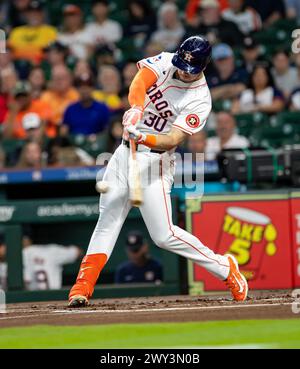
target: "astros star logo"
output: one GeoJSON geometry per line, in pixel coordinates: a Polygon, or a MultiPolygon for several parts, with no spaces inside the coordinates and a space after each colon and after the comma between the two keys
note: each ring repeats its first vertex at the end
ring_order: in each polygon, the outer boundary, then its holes
{"type": "Polygon", "coordinates": [[[185,52],[184,59],[185,60],[189,62],[191,62],[191,60],[195,57],[192,56],[190,52],[185,52]]]}
{"type": "Polygon", "coordinates": [[[187,123],[189,127],[194,128],[196,128],[200,126],[200,119],[198,115],[196,114],[189,114],[186,118],[186,123],[187,123]]]}
{"type": "Polygon", "coordinates": [[[191,117],[189,121],[189,122],[191,125],[195,125],[197,121],[194,117],[191,117]]]}

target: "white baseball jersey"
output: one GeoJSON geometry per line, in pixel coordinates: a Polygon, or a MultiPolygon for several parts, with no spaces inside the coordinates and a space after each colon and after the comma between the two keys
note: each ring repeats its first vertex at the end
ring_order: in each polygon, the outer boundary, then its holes
{"type": "Polygon", "coordinates": [[[33,245],[22,250],[23,252],[24,284],[25,282],[27,290],[36,290],[59,289],[62,287],[62,275],[63,265],[66,264],[75,262],[78,256],[78,251],[77,247],[66,247],[53,244],[48,245],[33,245]]]}
{"type": "Polygon", "coordinates": [[[173,126],[191,135],[200,131],[204,126],[211,110],[212,104],[211,97],[204,74],[202,78],[192,83],[186,83],[176,79],[174,75],[177,69],[172,63],[173,53],[164,52],[159,55],[141,60],[138,64],[138,68],[146,67],[152,70],[156,75],[158,79],[156,83],[147,92],[147,96],[145,100],[143,120],[136,126],[142,133],[161,134],[167,134],[173,126]]]}

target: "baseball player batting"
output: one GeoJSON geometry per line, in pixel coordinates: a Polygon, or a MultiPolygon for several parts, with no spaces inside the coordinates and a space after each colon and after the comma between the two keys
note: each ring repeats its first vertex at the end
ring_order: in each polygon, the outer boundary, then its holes
{"type": "Polygon", "coordinates": [[[203,73],[211,58],[211,47],[208,41],[200,36],[193,36],[183,42],[176,53],[164,52],[156,56],[141,60],[138,64],[139,70],[131,85],[128,97],[131,107],[124,115],[123,121],[124,129],[123,143],[116,150],[107,167],[104,177],[110,188],[108,192],[100,196],[100,216],[90,242],[87,253],[82,262],[76,282],[69,293],[69,307],[87,307],[99,275],[110,257],[123,224],[132,205],[129,200],[128,171],[128,160],[130,153],[129,137],[136,142],[136,154],[142,178],[147,175],[153,165],[158,164],[160,169],[150,180],[143,190],[143,202],[140,206],[140,210],[151,237],[156,245],[189,259],[203,267],[226,284],[235,300],[243,301],[247,298],[248,286],[245,277],[240,273],[236,259],[230,255],[217,255],[196,237],[173,224],[170,192],[173,182],[173,174],[172,167],[162,165],[164,157],[172,155],[177,147],[189,136],[199,132],[204,126],[211,110],[211,96],[203,73]],[[121,185],[113,186],[116,176],[121,185]]]}

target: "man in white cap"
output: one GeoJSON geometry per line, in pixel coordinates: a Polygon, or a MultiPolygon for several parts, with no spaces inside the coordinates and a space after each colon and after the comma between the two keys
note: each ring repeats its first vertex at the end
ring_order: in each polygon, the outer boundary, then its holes
{"type": "Polygon", "coordinates": [[[44,141],[44,127],[42,121],[40,117],[37,113],[27,113],[23,118],[22,122],[24,130],[26,131],[28,140],[37,142],[38,143],[42,145],[44,141]]]}

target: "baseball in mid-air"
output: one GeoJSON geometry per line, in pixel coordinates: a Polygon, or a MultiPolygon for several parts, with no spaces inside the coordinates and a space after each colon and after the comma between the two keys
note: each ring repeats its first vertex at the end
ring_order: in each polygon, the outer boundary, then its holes
{"type": "Polygon", "coordinates": [[[96,188],[97,192],[102,193],[104,193],[108,192],[109,188],[108,183],[104,181],[98,181],[96,184],[96,188]]]}

